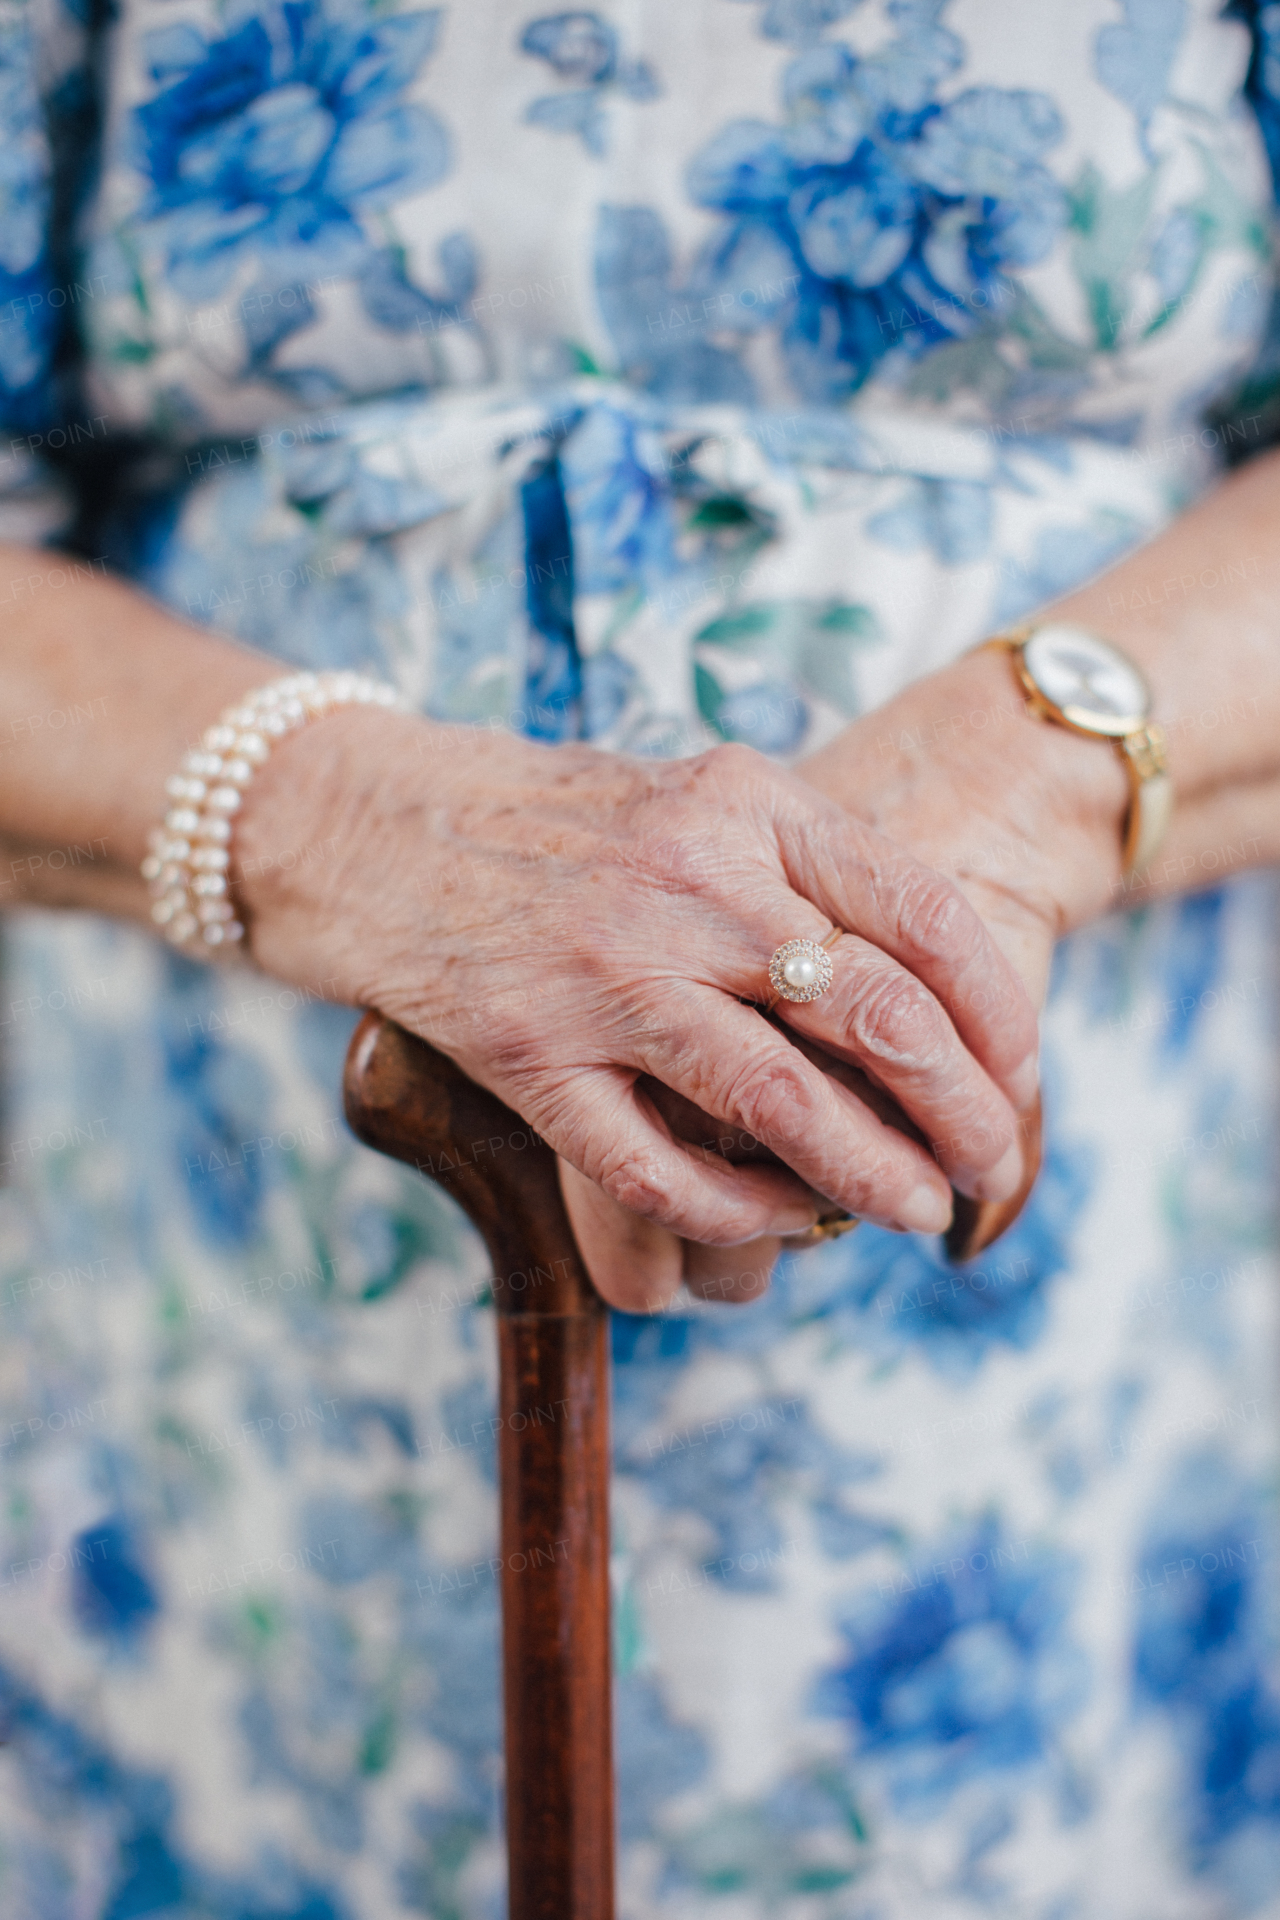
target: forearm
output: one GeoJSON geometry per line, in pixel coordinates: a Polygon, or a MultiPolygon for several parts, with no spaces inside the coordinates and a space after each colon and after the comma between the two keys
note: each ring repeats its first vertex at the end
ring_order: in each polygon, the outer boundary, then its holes
{"type": "Polygon", "coordinates": [[[151,902],[138,872],[149,829],[158,823],[165,801],[165,782],[223,706],[280,671],[280,663],[185,624],[137,591],[59,555],[0,545],[0,906],[23,901],[94,908],[146,920],[151,902]]]}
{"type": "Polygon", "coordinates": [[[1056,605],[1052,615],[1089,627],[1115,640],[1142,666],[1154,690],[1156,717],[1165,730],[1177,805],[1165,843],[1147,871],[1136,875],[1116,897],[1134,900],[1211,883],[1232,870],[1280,861],[1280,453],[1272,453],[1235,474],[1160,536],[1110,572],[1056,605]]]}
{"type": "Polygon", "coordinates": [[[1091,628],[1113,639],[1143,667],[1154,689],[1156,716],[1168,736],[1171,768],[1181,808],[1224,788],[1264,785],[1280,777],[1280,454],[1266,455],[1230,477],[1155,539],[1100,578],[1056,603],[1049,615],[1091,628]]]}

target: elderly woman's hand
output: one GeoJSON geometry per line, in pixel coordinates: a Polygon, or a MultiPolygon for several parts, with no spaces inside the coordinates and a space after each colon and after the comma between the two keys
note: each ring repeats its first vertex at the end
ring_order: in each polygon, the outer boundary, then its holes
{"type": "Polygon", "coordinates": [[[1129,789],[1117,755],[1106,742],[1043,723],[1029,714],[1006,653],[983,650],[915,683],[881,709],[856,722],[797,770],[827,796],[955,883],[976,909],[1039,1007],[1044,997],[1054,943],[1060,936],[1120,903],[1121,828],[1129,789]]]}
{"type": "MultiPolygon", "coordinates": [[[[299,982],[332,981],[340,997],[377,1008],[434,1042],[521,1113],[594,1188],[656,1230],[717,1246],[803,1230],[827,1202],[900,1228],[939,1231],[950,1217],[949,1181],[977,1197],[1005,1198],[1021,1172],[1014,1110],[1033,1087],[1036,1017],[1014,973],[958,891],[799,780],[745,749],[721,748],[686,761],[649,764],[579,746],[548,748],[502,736],[352,709],[280,745],[250,789],[236,835],[255,958],[271,972],[299,982]],[[766,998],[769,956],[789,937],[824,938],[834,924],[848,930],[835,949],[835,983],[821,999],[778,1009],[788,1028],[885,1086],[932,1144],[933,1153],[888,1127],[746,1001],[766,998]],[[645,1081],[770,1147],[775,1162],[738,1165],[677,1136],[645,1081]]],[[[622,1304],[638,1304],[634,1288],[603,1275],[605,1290],[622,1304]]]]}
{"type": "MultiPolygon", "coordinates": [[[[883,708],[861,719],[797,769],[811,785],[958,884],[1015,968],[1035,1006],[1043,999],[1055,939],[1110,905],[1120,869],[1120,825],[1128,790],[1117,759],[1100,742],[1081,739],[1027,717],[1006,656],[988,653],[970,656],[912,686],[883,708]]],[[[755,1298],[766,1286],[783,1241],[777,1233],[732,1248],[682,1240],[652,1220],[633,1219],[573,1169],[562,1168],[562,1181],[574,1227],[591,1272],[608,1293],[650,1306],[664,1304],[683,1280],[695,1294],[738,1303],[755,1298]]],[[[688,1138],[715,1136],[709,1117],[684,1113],[679,1122],[688,1138]]],[[[858,1090],[884,1108],[875,1086],[858,1090]]],[[[831,1061],[827,1072],[856,1078],[831,1061]]],[[[890,1088],[887,1076],[872,1069],[877,1083],[890,1088]]]]}

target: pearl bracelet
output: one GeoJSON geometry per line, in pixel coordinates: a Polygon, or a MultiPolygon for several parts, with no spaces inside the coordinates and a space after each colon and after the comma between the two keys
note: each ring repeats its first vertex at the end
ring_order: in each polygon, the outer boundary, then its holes
{"type": "Polygon", "coordinates": [[[150,915],[172,943],[183,948],[200,936],[196,949],[214,950],[243,940],[245,929],[232,903],[229,869],[232,817],[242,805],[243,792],[275,740],[341,706],[365,704],[408,711],[396,688],[359,673],[334,671],[293,673],[246,695],[203,734],[198,748],[185,755],[180,772],[165,783],[172,803],[161,826],[148,835],[149,852],[140,869],[155,899],[150,915]]]}

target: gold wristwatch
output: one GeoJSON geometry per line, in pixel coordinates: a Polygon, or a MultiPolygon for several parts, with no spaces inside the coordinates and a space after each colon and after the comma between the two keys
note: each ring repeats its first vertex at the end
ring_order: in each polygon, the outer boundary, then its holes
{"type": "Polygon", "coordinates": [[[1143,673],[1117,647],[1089,630],[1060,622],[1022,628],[982,643],[1009,652],[1030,707],[1037,716],[1081,734],[1112,740],[1130,781],[1130,801],[1122,831],[1124,876],[1150,863],[1166,831],[1172,811],[1173,785],[1167,769],[1164,733],[1150,718],[1152,695],[1143,673]]]}

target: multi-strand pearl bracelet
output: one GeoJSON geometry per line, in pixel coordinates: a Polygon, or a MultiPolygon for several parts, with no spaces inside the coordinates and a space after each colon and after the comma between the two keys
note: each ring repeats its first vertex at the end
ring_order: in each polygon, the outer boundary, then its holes
{"type": "Polygon", "coordinates": [[[223,713],[165,786],[172,803],[161,826],[149,835],[150,852],[140,869],[155,899],[150,914],[172,943],[215,951],[241,941],[245,930],[232,902],[230,879],[232,818],[241,806],[244,790],[278,738],[337,708],[361,703],[406,710],[397,689],[360,673],[340,672],[293,673],[250,693],[223,713]]]}

